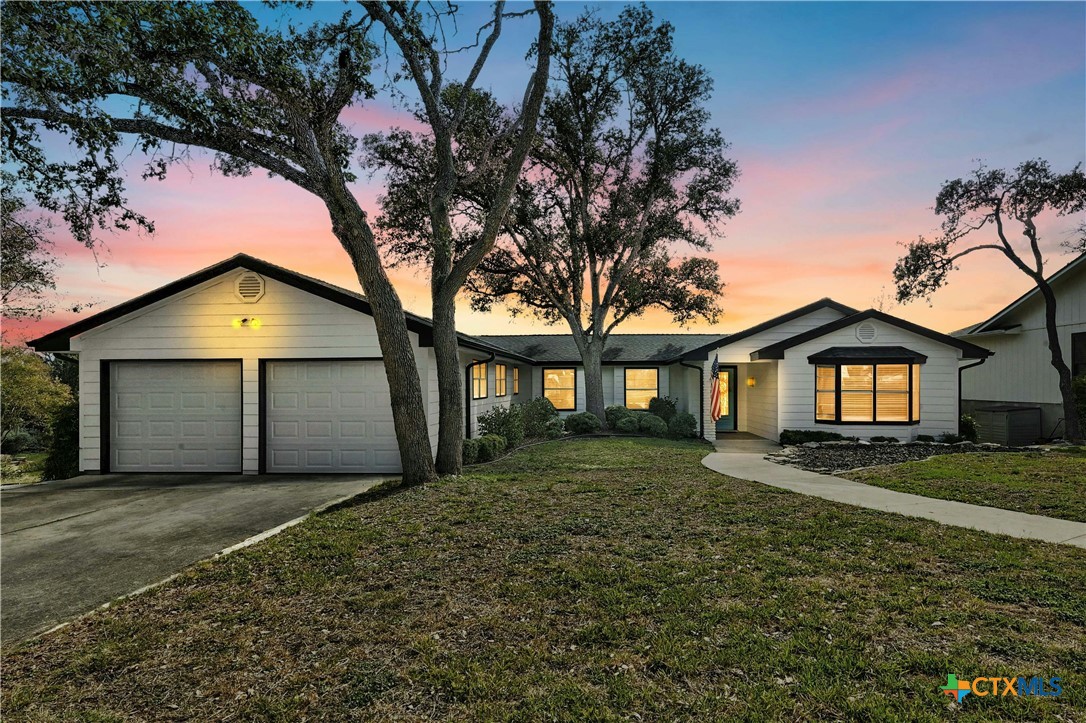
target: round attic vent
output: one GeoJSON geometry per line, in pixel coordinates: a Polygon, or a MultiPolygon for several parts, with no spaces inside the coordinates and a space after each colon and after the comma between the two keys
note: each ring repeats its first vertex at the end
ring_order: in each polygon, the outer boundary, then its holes
{"type": "Polygon", "coordinates": [[[235,282],[235,294],[242,302],[249,303],[254,303],[260,300],[265,292],[265,284],[264,280],[260,275],[250,272],[246,272],[238,276],[235,282]]]}
{"type": "Polygon", "coordinates": [[[864,322],[857,326],[855,333],[858,340],[862,343],[867,344],[873,342],[877,337],[877,329],[871,322],[864,322]]]}

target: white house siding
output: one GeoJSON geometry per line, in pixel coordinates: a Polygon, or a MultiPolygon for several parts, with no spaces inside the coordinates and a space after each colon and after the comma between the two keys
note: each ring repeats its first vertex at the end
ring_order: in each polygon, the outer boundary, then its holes
{"type": "MultiPolygon", "coordinates": [[[[962,395],[964,411],[993,404],[1014,404],[1041,406],[1044,417],[1042,430],[1047,436],[1062,416],[1062,400],[1058,386],[1058,375],[1052,366],[1045,321],[1043,300],[1038,293],[1026,301],[998,325],[1021,324],[1016,333],[968,335],[960,337],[990,350],[996,354],[981,365],[962,372],[962,395]]],[[[1053,286],[1057,299],[1057,320],[1060,342],[1065,361],[1071,365],[1071,334],[1086,332],[1086,265],[1082,265],[1068,276],[1057,280],[1053,286]]]]}
{"type": "Polygon", "coordinates": [[[776,419],[776,397],[768,392],[770,382],[767,376],[764,394],[757,385],[754,390],[746,391],[746,380],[748,376],[768,375],[768,371],[762,371],[762,364],[752,365],[749,354],[762,348],[842,318],[844,314],[832,308],[823,307],[803,316],[767,329],[761,332],[709,351],[708,358],[704,363],[702,426],[703,438],[711,441],[716,438],[715,425],[709,415],[709,402],[712,382],[710,370],[714,357],[719,357],[720,365],[735,365],[739,366],[736,383],[740,385],[737,400],[739,415],[737,422],[737,431],[747,431],[776,440],[776,419]],[[752,398],[757,408],[752,417],[749,408],[752,398]],[[755,429],[750,429],[752,421],[755,429]]]}
{"type": "MultiPolygon", "coordinates": [[[[251,474],[258,471],[259,404],[258,375],[259,359],[291,358],[382,357],[372,317],[266,277],[265,295],[256,303],[243,303],[234,295],[234,281],[243,271],[238,269],[71,339],[71,350],[80,354],[80,470],[88,471],[101,470],[100,388],[100,361],[105,360],[156,360],[242,359],[243,472],[251,474]],[[260,318],[261,328],[232,328],[233,319],[260,318]]],[[[433,351],[419,348],[417,334],[410,334],[423,382],[424,404],[432,409],[437,387],[430,384],[433,351]]],[[[436,441],[436,433],[431,426],[431,438],[436,441]]]]}
{"type": "Polygon", "coordinates": [[[736,382],[739,386],[740,394],[739,406],[740,420],[739,430],[777,441],[778,435],[777,402],[778,398],[777,363],[773,361],[746,364],[740,366],[736,382]],[[753,376],[756,385],[751,389],[746,381],[753,376]]]}
{"type": "Polygon", "coordinates": [[[957,382],[960,351],[931,339],[876,320],[869,320],[877,329],[877,339],[872,343],[879,346],[903,346],[927,356],[927,362],[921,366],[920,398],[921,420],[919,424],[883,425],[840,425],[816,423],[814,417],[814,393],[815,367],[806,360],[808,356],[833,346],[859,346],[855,333],[855,326],[850,326],[786,350],[784,359],[778,361],[778,431],[789,429],[836,431],[845,435],[866,438],[876,435],[892,436],[904,441],[914,439],[919,434],[937,435],[957,432],[958,411],[957,382]]]}
{"type": "MultiPolygon", "coordinates": [[[[501,356],[487,362],[487,397],[483,399],[470,399],[469,428],[468,433],[472,438],[480,436],[478,417],[497,406],[507,406],[513,402],[527,401],[529,390],[525,390],[525,379],[531,376],[528,372],[528,367],[501,356]],[[507,394],[501,397],[496,396],[496,364],[504,364],[507,368],[507,394]],[[512,368],[520,366],[521,394],[513,395],[512,368]]],[[[490,353],[460,350],[462,369],[473,360],[486,360],[490,353]]],[[[470,378],[466,372],[464,378],[465,384],[470,384],[470,378]]]]}

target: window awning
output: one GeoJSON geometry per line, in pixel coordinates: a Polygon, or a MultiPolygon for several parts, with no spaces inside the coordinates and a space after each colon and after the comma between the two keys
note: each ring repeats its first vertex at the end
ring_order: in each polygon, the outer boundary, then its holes
{"type": "Polygon", "coordinates": [[[843,346],[829,348],[807,357],[810,364],[830,363],[835,364],[870,364],[874,363],[893,364],[924,364],[928,358],[924,355],[901,346],[843,346]]]}

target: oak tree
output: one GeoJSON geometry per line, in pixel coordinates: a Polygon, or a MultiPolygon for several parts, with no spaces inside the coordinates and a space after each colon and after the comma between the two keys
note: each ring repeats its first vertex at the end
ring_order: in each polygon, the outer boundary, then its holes
{"type": "MultiPolygon", "coordinates": [[[[1038,159],[1022,163],[1012,170],[990,169],[981,164],[970,176],[945,182],[937,195],[934,213],[943,217],[940,235],[933,239],[919,238],[907,245],[907,253],[897,261],[893,273],[900,303],[928,297],[947,284],[949,275],[964,257],[977,252],[999,252],[1035,284],[1045,303],[1045,320],[1050,360],[1059,380],[1067,439],[1082,440],[1082,427],[1074,401],[1070,368],[1065,360],[1056,322],[1057,299],[1046,278],[1045,257],[1038,221],[1046,213],[1062,216],[1081,214],[1086,210],[1086,181],[1081,164],[1063,174],[1054,172],[1046,160],[1038,159]]],[[[1069,250],[1076,253],[1086,253],[1086,224],[1080,224],[1074,238],[1062,243],[1069,250]]]]}

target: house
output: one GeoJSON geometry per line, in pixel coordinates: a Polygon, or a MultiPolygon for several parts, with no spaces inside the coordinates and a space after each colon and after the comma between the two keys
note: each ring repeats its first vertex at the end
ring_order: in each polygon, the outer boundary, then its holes
{"type": "MultiPolygon", "coordinates": [[[[246,255],[238,255],[29,343],[35,350],[77,356],[79,363],[80,469],[86,472],[233,472],[256,473],[397,472],[400,468],[387,382],[369,303],[364,296],[246,255]]],[[[605,403],[645,409],[653,396],[669,396],[701,420],[701,436],[713,440],[718,432],[745,431],[776,440],[783,429],[826,429],[864,437],[879,434],[905,439],[956,431],[958,411],[958,367],[963,361],[988,357],[985,349],[873,310],[861,311],[824,299],[735,334],[618,334],[610,337],[604,360],[605,403]],[[714,359],[724,388],[724,416],[714,424],[708,408],[714,359]]],[[[478,434],[478,416],[495,406],[546,396],[564,414],[585,409],[584,372],[569,335],[459,336],[459,352],[465,375],[468,435],[478,434]]],[[[438,393],[430,320],[408,313],[407,324],[419,371],[432,446],[437,447],[438,393]]]]}
{"type": "MultiPolygon", "coordinates": [[[[953,333],[956,338],[982,345],[994,352],[995,356],[984,364],[963,372],[961,387],[963,412],[975,413],[977,409],[993,406],[1031,406],[1041,408],[1042,437],[1058,436],[1063,415],[1062,399],[1058,386],[1058,375],[1052,366],[1045,319],[1045,303],[1040,291],[1034,286],[987,320],[953,333]]],[[[1057,321],[1061,349],[1074,377],[1086,373],[1086,254],[1081,254],[1047,278],[1057,299],[1057,321]]]]}

